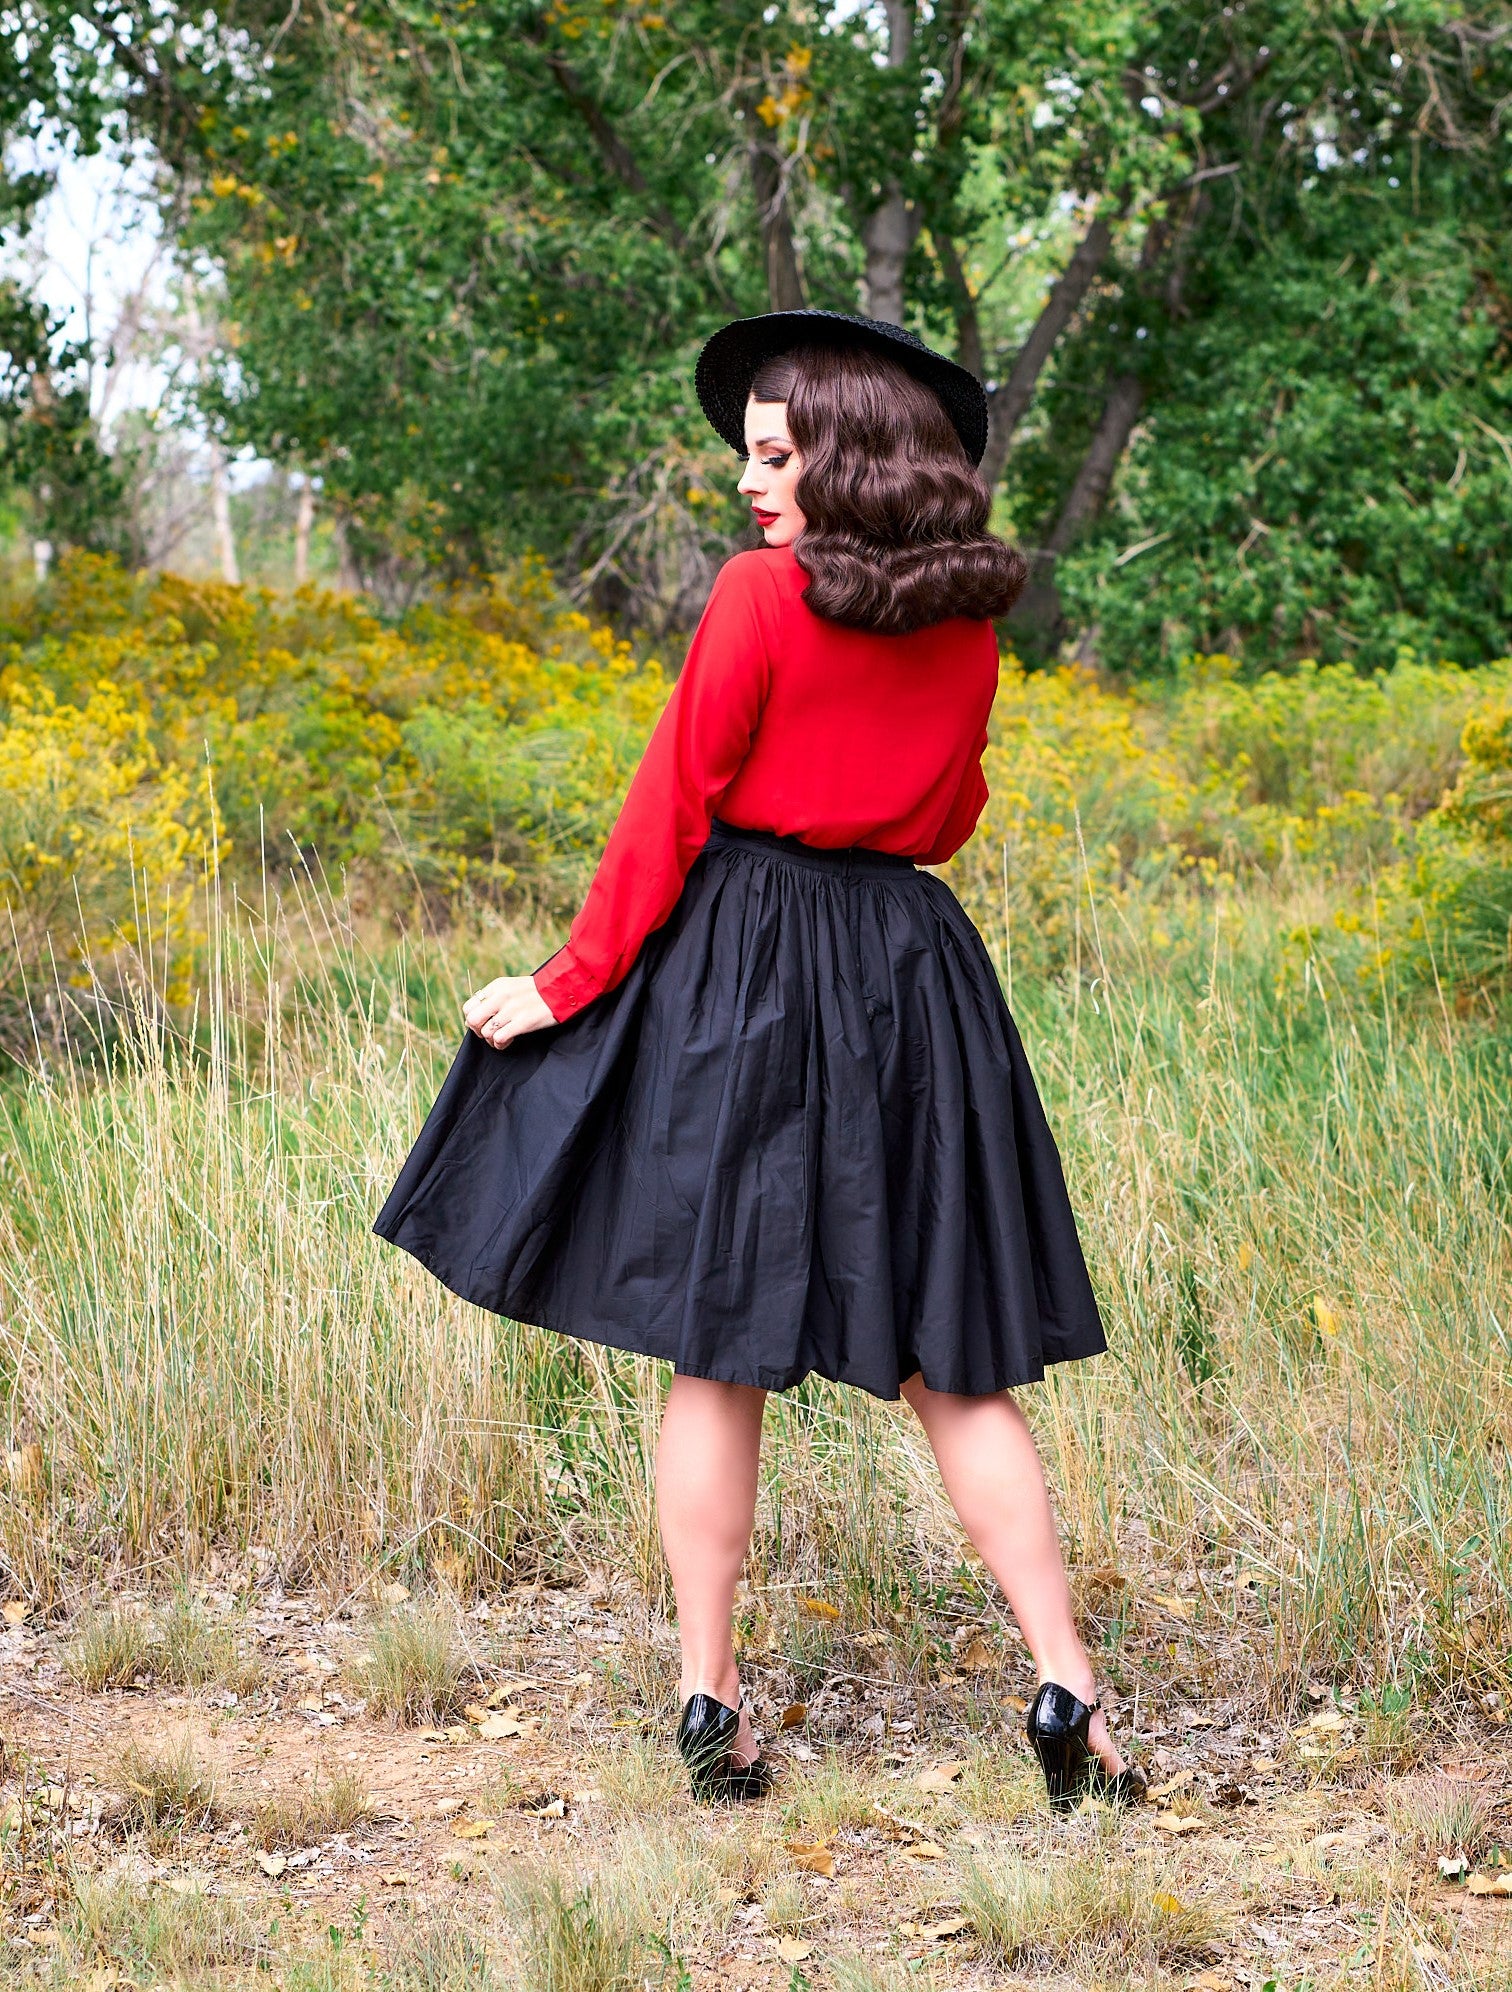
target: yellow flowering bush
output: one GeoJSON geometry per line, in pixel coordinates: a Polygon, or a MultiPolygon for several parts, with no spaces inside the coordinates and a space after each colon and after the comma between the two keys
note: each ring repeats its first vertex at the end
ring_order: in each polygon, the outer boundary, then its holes
{"type": "Polygon", "coordinates": [[[97,965],[125,949],[146,947],[171,964],[163,994],[176,1001],[187,987],[191,855],[203,848],[204,827],[183,771],[163,764],[149,737],[146,714],[114,684],[103,678],[83,691],[77,702],[61,702],[45,684],[12,683],[5,688],[5,717],[0,729],[0,902],[7,928],[0,951],[0,1025],[12,1032],[42,996],[36,985],[45,969],[76,989],[91,986],[97,965]]]}
{"type": "MultiPolygon", "coordinates": [[[[673,679],[659,664],[561,604],[539,562],[383,621],[362,601],[307,587],[290,595],[127,571],[106,558],[74,555],[44,587],[0,605],[0,858],[7,929],[0,996],[16,1019],[19,983],[61,970],[82,990],[112,956],[152,943],[165,996],[182,989],[194,940],[195,889],[205,868],[223,865],[248,882],[307,864],[403,919],[418,888],[434,917],[453,915],[471,894],[525,893],[549,917],[573,912],[673,679]]],[[[1229,657],[1197,657],[1153,686],[1117,687],[1074,665],[1032,672],[1005,655],[984,766],[991,794],[977,833],[948,870],[987,935],[1038,974],[1075,960],[1093,913],[1134,945],[1162,950],[1227,914],[1263,881],[1324,887],[1333,897],[1332,940],[1371,974],[1389,957],[1427,963],[1445,934],[1457,972],[1480,974],[1507,957],[1512,661],[1470,671],[1409,657],[1373,676],[1312,661],[1247,682],[1229,657]]],[[[1326,930],[1310,915],[1294,945],[1313,953],[1326,930]]]]}
{"type": "Polygon", "coordinates": [[[107,558],[73,555],[46,587],[0,607],[0,834],[6,871],[3,894],[14,930],[0,984],[45,974],[51,948],[87,983],[83,962],[140,942],[145,907],[160,906],[161,942],[189,941],[193,888],[205,865],[225,864],[245,879],[317,863],[334,880],[343,870],[370,902],[396,904],[419,887],[443,914],[463,892],[527,886],[544,909],[566,912],[581,889],[672,681],[658,664],[555,600],[540,566],[525,566],[504,584],[453,594],[387,626],[360,601],[308,588],[290,595],[125,571],[107,558]],[[86,917],[59,946],[76,886],[86,917]]]}
{"type": "MultiPolygon", "coordinates": [[[[1112,687],[1078,665],[1028,673],[1012,656],[1003,660],[985,769],[991,793],[977,835],[953,862],[950,874],[987,932],[1004,935],[1012,955],[1037,972],[1054,972],[1070,958],[1093,906],[1156,949],[1209,918],[1214,893],[1266,880],[1321,883],[1341,896],[1335,932],[1372,936],[1381,914],[1369,903],[1387,877],[1403,890],[1423,852],[1435,852],[1438,905],[1447,910],[1446,851],[1463,854],[1495,788],[1493,742],[1505,739],[1492,722],[1472,716],[1512,691],[1512,659],[1472,670],[1403,656],[1393,670],[1362,676],[1348,666],[1311,663],[1246,681],[1232,658],[1196,656],[1171,678],[1130,690],[1112,687]]],[[[1508,839],[1494,857],[1484,822],[1475,834],[1485,863],[1471,868],[1483,903],[1495,903],[1496,881],[1512,868],[1508,839]]],[[[1379,942],[1372,938],[1358,964],[1366,975],[1380,967],[1379,942]]]]}
{"type": "Polygon", "coordinates": [[[1381,959],[1401,951],[1444,980],[1467,983],[1512,972],[1512,681],[1500,671],[1493,676],[1490,692],[1465,719],[1460,738],[1463,761],[1455,782],[1423,825],[1410,863],[1391,877],[1384,886],[1386,939],[1378,946],[1381,959]]]}

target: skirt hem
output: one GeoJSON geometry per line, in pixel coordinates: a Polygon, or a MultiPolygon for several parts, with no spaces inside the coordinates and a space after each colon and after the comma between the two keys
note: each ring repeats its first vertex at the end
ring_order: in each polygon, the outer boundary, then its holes
{"type": "MultiPolygon", "coordinates": [[[[533,1309],[530,1317],[516,1316],[479,1300],[454,1283],[415,1248],[374,1224],[370,1229],[420,1264],[456,1297],[502,1320],[538,1328],[567,1339],[586,1341],[624,1353],[673,1364],[674,1373],[781,1392],[795,1389],[811,1376],[864,1391],[883,1402],[902,1402],[901,1390],[888,1392],[849,1374],[831,1372],[812,1364],[798,1373],[760,1372],[757,1376],[729,1374],[726,1369],[682,1363],[676,1355],[620,1338],[607,1327],[568,1326],[541,1317],[540,1309],[533,1309]]],[[[951,1395],[986,1396],[1044,1381],[1046,1371],[1055,1365],[1086,1360],[1106,1352],[1107,1342],[1100,1334],[1096,1342],[1084,1348],[1065,1345],[1053,1354],[1047,1348],[1039,1365],[1026,1375],[1007,1378],[987,1389],[962,1389],[953,1384],[932,1382],[922,1362],[900,1376],[900,1382],[921,1374],[928,1389],[951,1395]]]]}

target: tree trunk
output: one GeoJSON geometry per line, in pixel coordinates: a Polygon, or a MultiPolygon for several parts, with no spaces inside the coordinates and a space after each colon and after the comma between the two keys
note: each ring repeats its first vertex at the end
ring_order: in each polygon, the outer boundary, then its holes
{"type": "MultiPolygon", "coordinates": [[[[902,324],[904,312],[904,272],[907,258],[920,227],[923,215],[907,201],[897,180],[885,182],[880,204],[864,219],[861,235],[865,253],[863,314],[884,322],[902,324]]],[[[888,29],[887,67],[899,69],[907,62],[914,31],[914,0],[884,0],[888,29]]]]}
{"type": "Polygon", "coordinates": [[[1056,560],[1069,548],[1082,526],[1100,511],[1144,400],[1144,384],[1138,376],[1126,373],[1116,376],[1110,383],[1100,421],[1052,532],[1033,556],[1029,582],[1011,613],[1011,624],[1053,648],[1063,634],[1064,616],[1055,577],[1056,560]]]}
{"type": "Polygon", "coordinates": [[[904,273],[907,258],[919,229],[921,216],[909,205],[895,182],[891,184],[885,201],[867,217],[861,233],[865,252],[864,315],[885,322],[901,325],[904,313],[904,273]]]}
{"type": "Polygon", "coordinates": [[[350,593],[362,593],[364,588],[364,577],[358,565],[345,519],[338,512],[334,519],[333,526],[338,566],[338,586],[342,591],[350,593]]]}
{"type": "Polygon", "coordinates": [[[1102,510],[1114,473],[1144,401],[1144,385],[1139,376],[1125,372],[1111,381],[1100,422],[1060,515],[1043,551],[1055,557],[1067,550],[1083,524],[1102,510]]]}
{"type": "Polygon", "coordinates": [[[1113,229],[1101,213],[1093,219],[1061,275],[1052,286],[1039,317],[1016,357],[1006,382],[989,396],[989,437],[980,472],[991,491],[1002,477],[1012,436],[1032,402],[1039,377],[1056,344],[1109,254],[1113,229]]]}
{"type": "Polygon", "coordinates": [[[777,311],[799,310],[806,305],[804,285],[798,262],[788,198],[788,181],[783,171],[781,155],[775,145],[758,139],[751,142],[749,153],[752,184],[761,230],[770,310],[777,311]]]}
{"type": "Polygon", "coordinates": [[[238,586],[240,579],[230,510],[225,454],[219,442],[213,438],[209,444],[212,525],[223,581],[238,586]]]}
{"type": "Polygon", "coordinates": [[[952,296],[952,307],[956,322],[957,343],[956,360],[980,379],[985,378],[986,366],[978,309],[960,253],[954,241],[942,231],[932,231],[932,239],[941,270],[952,296]]]}
{"type": "Polygon", "coordinates": [[[307,473],[300,487],[295,527],[293,580],[296,588],[304,586],[309,578],[309,554],[315,507],[313,485],[307,473]]]}

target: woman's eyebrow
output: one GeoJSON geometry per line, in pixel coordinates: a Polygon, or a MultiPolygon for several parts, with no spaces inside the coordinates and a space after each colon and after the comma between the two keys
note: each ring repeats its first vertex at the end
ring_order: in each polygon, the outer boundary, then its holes
{"type": "Polygon", "coordinates": [[[789,440],[786,436],[767,436],[756,439],[752,447],[760,448],[770,444],[776,444],[786,447],[791,447],[789,440]]]}

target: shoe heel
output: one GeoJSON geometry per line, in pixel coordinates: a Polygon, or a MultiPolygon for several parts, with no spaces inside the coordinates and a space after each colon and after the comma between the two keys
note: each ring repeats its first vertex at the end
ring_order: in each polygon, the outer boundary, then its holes
{"type": "Polygon", "coordinates": [[[682,1711],[675,1739],[688,1770],[693,1794],[698,1801],[712,1804],[725,1796],[730,1776],[729,1756],[739,1729],[739,1712],[700,1691],[689,1698],[682,1711]]]}
{"type": "Polygon", "coordinates": [[[1087,1727],[1093,1709],[1056,1682],[1043,1682],[1026,1717],[1026,1730],[1042,1770],[1052,1811],[1065,1812],[1073,1810],[1088,1788],[1091,1755],[1087,1743],[1087,1727]]]}
{"type": "Polygon", "coordinates": [[[1056,1682],[1043,1682],[1026,1717],[1026,1729],[1044,1774],[1051,1807],[1058,1812],[1072,1811],[1085,1795],[1120,1807],[1145,1803],[1148,1791],[1147,1776],[1139,1765],[1128,1762],[1120,1772],[1111,1775],[1088,1743],[1088,1726],[1098,1704],[1087,1704],[1056,1682]]]}

